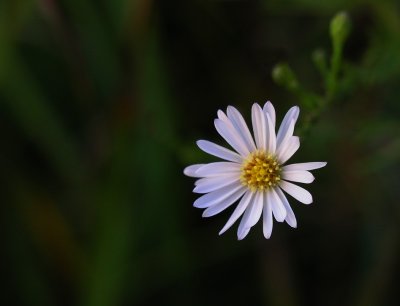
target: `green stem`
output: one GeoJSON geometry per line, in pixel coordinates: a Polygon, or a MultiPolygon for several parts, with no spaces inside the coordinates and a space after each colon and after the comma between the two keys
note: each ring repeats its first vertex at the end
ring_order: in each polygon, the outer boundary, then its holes
{"type": "Polygon", "coordinates": [[[331,60],[331,69],[328,78],[326,99],[326,103],[329,103],[332,99],[336,92],[337,86],[337,81],[339,70],[340,70],[342,54],[342,43],[335,43],[333,47],[333,52],[331,60]]]}

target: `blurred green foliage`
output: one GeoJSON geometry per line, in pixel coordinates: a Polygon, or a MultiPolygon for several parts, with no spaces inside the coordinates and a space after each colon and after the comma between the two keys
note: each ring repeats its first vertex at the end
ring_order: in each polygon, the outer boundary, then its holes
{"type": "Polygon", "coordinates": [[[397,305],[397,285],[399,281],[399,230],[400,90],[400,5],[396,0],[373,1],[322,1],[298,0],[247,1],[55,0],[1,0],[0,8],[0,131],[3,143],[0,155],[2,198],[0,229],[2,233],[2,304],[7,305],[266,305],[397,305]],[[192,181],[183,177],[182,170],[185,165],[213,160],[195,148],[195,140],[202,138],[222,143],[212,125],[217,110],[230,104],[237,106],[248,119],[252,102],[273,101],[280,118],[291,105],[301,106],[300,123],[296,132],[302,136],[302,147],[295,161],[327,160],[329,166],[318,173],[316,182],[310,187],[315,203],[307,207],[291,201],[300,227],[295,230],[276,222],[271,240],[264,240],[260,227],[241,242],[237,242],[234,228],[219,238],[217,234],[230,212],[202,221],[200,211],[193,209],[192,181]]]}

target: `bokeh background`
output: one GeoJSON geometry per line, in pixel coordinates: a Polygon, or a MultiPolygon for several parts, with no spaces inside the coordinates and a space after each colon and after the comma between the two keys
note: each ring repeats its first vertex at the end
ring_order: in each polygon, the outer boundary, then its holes
{"type": "Polygon", "coordinates": [[[103,306],[126,305],[269,305],[275,306],[350,305],[397,305],[400,267],[399,229],[400,89],[400,3],[394,0],[371,1],[347,0],[314,1],[302,0],[243,1],[237,0],[152,1],[147,0],[1,0],[0,5],[0,162],[1,198],[0,227],[1,305],[74,305],[103,306]],[[280,120],[291,105],[301,105],[299,128],[302,144],[293,161],[328,161],[328,167],[315,171],[316,181],[308,187],[314,197],[314,204],[307,206],[291,200],[298,222],[298,229],[292,229],[286,224],[275,223],[272,239],[265,240],[259,223],[244,241],[237,241],[236,226],[222,236],[217,235],[233,209],[212,218],[202,219],[200,210],[193,208],[193,179],[182,176],[183,168],[190,164],[216,160],[197,149],[195,139],[207,139],[224,144],[212,126],[217,110],[233,104],[249,119],[252,102],[273,101],[280,120]],[[346,10],[351,21],[351,31],[345,43],[337,88],[322,107],[317,109],[303,96],[326,95],[323,67],[314,63],[325,56],[327,64],[333,51],[329,26],[334,14],[346,10]],[[288,63],[301,86],[300,92],[275,83],[271,71],[280,62],[288,63]]]}

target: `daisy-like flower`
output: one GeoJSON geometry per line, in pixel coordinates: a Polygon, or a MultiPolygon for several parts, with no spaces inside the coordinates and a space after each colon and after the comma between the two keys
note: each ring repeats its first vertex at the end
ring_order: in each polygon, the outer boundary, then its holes
{"type": "Polygon", "coordinates": [[[184,169],[184,175],[199,178],[195,183],[194,193],[204,194],[193,203],[196,208],[204,208],[203,217],[210,217],[219,213],[238,201],[239,202],[228,221],[219,233],[220,235],[228,229],[243,215],[238,228],[237,235],[239,240],[243,239],[263,215],[263,231],[265,238],[269,239],[271,235],[273,226],[273,218],[279,222],[285,221],[293,228],[297,227],[296,218],[284,192],[290,195],[297,200],[305,204],[313,203],[312,195],[305,189],[290,182],[294,182],[307,184],[314,181],[314,176],[308,171],[326,166],[326,162],[310,162],[285,165],[288,160],[300,147],[299,137],[293,135],[295,124],[299,115],[299,107],[294,106],[287,112],[276,134],[275,129],[276,116],[274,106],[268,101],[263,108],[255,102],[252,107],[252,123],[254,140],[244,119],[238,110],[232,106],[228,106],[226,114],[222,111],[218,110],[218,117],[214,122],[217,131],[236,152],[205,140],[196,141],[199,148],[209,154],[220,158],[226,161],[192,165],[184,169]]]}

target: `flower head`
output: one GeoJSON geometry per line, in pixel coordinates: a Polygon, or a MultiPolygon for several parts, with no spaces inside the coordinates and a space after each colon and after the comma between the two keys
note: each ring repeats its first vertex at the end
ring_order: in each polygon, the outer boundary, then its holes
{"type": "Polygon", "coordinates": [[[208,217],[216,215],[238,201],[239,202],[228,221],[219,233],[222,234],[228,229],[242,216],[237,233],[239,241],[245,237],[253,226],[263,217],[263,232],[266,239],[270,238],[273,226],[273,218],[279,222],[285,221],[292,227],[297,227],[297,221],[289,203],[283,191],[304,204],[312,204],[312,196],[307,190],[290,182],[305,183],[314,182],[314,176],[308,171],[326,166],[326,162],[313,162],[284,165],[288,160],[300,147],[299,137],[293,135],[295,124],[299,115],[299,107],[294,106],[287,112],[276,134],[275,129],[276,118],[274,106],[268,101],[263,108],[255,102],[252,107],[252,117],[253,137],[243,117],[235,107],[228,106],[226,114],[222,111],[218,110],[218,117],[214,122],[218,132],[235,151],[228,149],[206,140],[199,140],[197,144],[201,150],[211,155],[221,158],[225,161],[193,165],[185,168],[184,173],[188,176],[199,178],[195,183],[194,192],[202,194],[193,204],[198,208],[204,208],[203,217],[208,217]]]}

